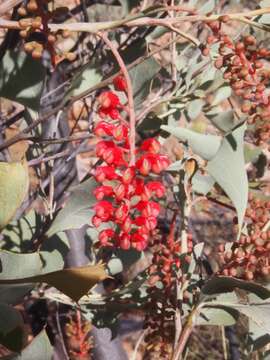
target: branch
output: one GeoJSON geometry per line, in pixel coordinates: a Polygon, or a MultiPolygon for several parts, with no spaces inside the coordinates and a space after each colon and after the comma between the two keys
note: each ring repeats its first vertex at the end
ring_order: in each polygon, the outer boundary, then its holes
{"type": "MultiPolygon", "coordinates": [[[[233,20],[242,22],[256,16],[270,13],[270,7],[267,7],[251,11],[236,13],[232,13],[216,14],[208,16],[204,15],[189,15],[163,19],[157,19],[145,16],[140,14],[120,20],[115,21],[95,22],[89,23],[83,22],[56,24],[49,24],[50,31],[56,32],[60,30],[67,30],[75,32],[87,32],[96,34],[100,31],[116,29],[122,26],[129,27],[161,26],[170,27],[179,25],[183,22],[211,22],[219,20],[225,16],[230,20],[233,20]]],[[[22,29],[18,21],[13,21],[2,19],[0,19],[0,28],[8,28],[21,30],[22,29]]]]}

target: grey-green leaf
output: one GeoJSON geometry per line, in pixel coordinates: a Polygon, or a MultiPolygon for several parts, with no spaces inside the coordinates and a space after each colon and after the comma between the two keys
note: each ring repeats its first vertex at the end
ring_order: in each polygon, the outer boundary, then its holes
{"type": "Polygon", "coordinates": [[[202,289],[202,293],[209,295],[221,294],[231,292],[238,288],[257,295],[260,298],[264,300],[270,298],[270,290],[263,286],[256,283],[242,280],[231,277],[221,276],[214,276],[208,280],[205,284],[202,289]]]}
{"type": "Polygon", "coordinates": [[[208,307],[204,307],[200,313],[200,315],[196,320],[196,325],[204,325],[225,326],[230,326],[235,324],[236,320],[235,316],[228,311],[227,311],[223,309],[208,307]]]}
{"type": "Polygon", "coordinates": [[[188,104],[187,113],[190,119],[193,120],[197,118],[201,112],[205,102],[203,100],[199,99],[195,99],[188,104]]]}
{"type": "Polygon", "coordinates": [[[45,78],[45,69],[41,62],[33,59],[33,58],[22,51],[14,51],[10,50],[5,53],[0,65],[0,96],[17,102],[33,110],[39,111],[40,99],[45,78]]]}
{"type": "Polygon", "coordinates": [[[80,228],[84,225],[90,223],[90,219],[92,214],[91,207],[96,201],[94,196],[92,193],[96,185],[95,181],[92,178],[73,188],[70,197],[64,207],[60,210],[50,228],[47,233],[48,238],[49,237],[59,232],[71,229],[76,229],[80,228]]]}
{"type": "Polygon", "coordinates": [[[194,153],[202,157],[203,159],[208,160],[212,159],[216,154],[220,146],[221,141],[219,137],[214,135],[208,134],[209,135],[200,134],[194,131],[184,128],[179,127],[175,127],[163,125],[161,129],[166,131],[173,135],[182,141],[188,143],[194,153]]]}
{"type": "Polygon", "coordinates": [[[78,75],[73,78],[71,85],[66,94],[65,97],[66,100],[74,96],[78,96],[79,95],[88,89],[96,85],[101,81],[102,77],[101,73],[98,72],[96,68],[95,68],[90,65],[86,65],[80,72],[78,75]]]}
{"type": "Polygon", "coordinates": [[[24,277],[28,277],[40,274],[42,268],[42,264],[41,259],[38,252],[26,254],[22,254],[14,253],[7,251],[0,251],[0,280],[13,279],[19,279],[24,277]]]}
{"type": "Polygon", "coordinates": [[[213,101],[212,100],[211,105],[212,107],[217,105],[228,98],[231,94],[231,87],[229,86],[222,86],[224,87],[220,87],[217,91],[213,101]]]}
{"type": "Polygon", "coordinates": [[[36,360],[40,359],[45,360],[51,360],[52,358],[53,352],[53,348],[50,343],[49,339],[45,330],[42,330],[33,340],[20,354],[16,355],[10,355],[3,358],[1,359],[4,360],[36,360]]]}
{"type": "Polygon", "coordinates": [[[202,14],[207,14],[213,11],[215,6],[215,0],[209,0],[199,9],[199,13],[202,14]]]}
{"type": "Polygon", "coordinates": [[[240,234],[248,199],[248,181],[245,168],[244,151],[244,143],[243,139],[246,128],[246,124],[243,124],[228,135],[225,136],[218,151],[213,159],[209,161],[206,168],[208,172],[222,188],[233,203],[237,212],[239,228],[239,234],[240,234]]]}
{"type": "Polygon", "coordinates": [[[220,130],[224,132],[228,132],[232,130],[236,125],[235,119],[234,117],[234,113],[232,110],[224,111],[219,107],[215,108],[216,111],[211,111],[205,114],[208,118],[213,124],[215,126],[220,130]]]}
{"type": "Polygon", "coordinates": [[[160,70],[160,66],[152,57],[132,68],[129,72],[131,78],[133,91],[134,95],[135,108],[138,109],[144,100],[145,100],[149,93],[150,85],[152,80],[160,70]]]}
{"type": "Polygon", "coordinates": [[[270,14],[264,14],[260,17],[259,22],[260,23],[267,25],[270,25],[270,14]]]}
{"type": "Polygon", "coordinates": [[[192,185],[192,190],[198,193],[203,195],[207,195],[210,191],[214,185],[215,181],[212,176],[207,175],[203,175],[199,172],[197,171],[194,176],[193,176],[191,181],[192,185]]]}

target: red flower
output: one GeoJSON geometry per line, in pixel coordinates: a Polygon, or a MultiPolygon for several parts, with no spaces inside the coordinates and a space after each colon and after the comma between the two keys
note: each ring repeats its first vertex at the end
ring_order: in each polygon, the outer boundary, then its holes
{"type": "Polygon", "coordinates": [[[95,127],[94,132],[95,135],[100,136],[105,136],[107,135],[112,136],[112,133],[114,129],[114,126],[111,124],[104,121],[100,121],[95,127]]]}
{"type": "Polygon", "coordinates": [[[110,201],[103,200],[94,205],[95,215],[103,221],[107,221],[111,218],[114,211],[114,209],[110,201]]]}
{"type": "Polygon", "coordinates": [[[109,116],[113,119],[117,119],[119,116],[119,112],[117,109],[120,103],[120,101],[117,95],[110,91],[106,91],[101,94],[98,99],[100,106],[98,110],[99,115],[103,117],[108,115],[109,116]]]}
{"type": "Polygon", "coordinates": [[[151,192],[149,190],[146,186],[143,180],[141,179],[137,179],[136,183],[135,194],[139,196],[140,196],[142,201],[147,201],[149,200],[151,196],[151,192]]]}
{"type": "Polygon", "coordinates": [[[147,155],[143,156],[136,162],[136,167],[140,173],[142,175],[146,176],[150,173],[151,169],[151,162],[147,156],[147,155]]]}
{"type": "Polygon", "coordinates": [[[127,233],[123,233],[122,235],[121,233],[119,240],[120,246],[123,250],[127,250],[129,249],[131,244],[130,241],[130,235],[127,233]]]}
{"type": "Polygon", "coordinates": [[[113,132],[112,134],[115,140],[120,141],[124,140],[126,139],[128,134],[128,130],[127,126],[121,124],[115,127],[114,126],[113,132]]]}
{"type": "Polygon", "coordinates": [[[96,146],[96,155],[101,158],[107,149],[112,149],[116,146],[113,141],[107,141],[103,140],[99,142],[98,142],[96,146]]]}
{"type": "Polygon", "coordinates": [[[92,224],[96,227],[99,227],[101,225],[102,221],[98,216],[93,216],[92,220],[92,224]]]}
{"type": "Polygon", "coordinates": [[[101,200],[106,196],[111,196],[113,193],[113,188],[110,186],[103,186],[105,185],[97,187],[94,191],[93,190],[94,196],[98,199],[96,200],[101,200]]]}
{"type": "Polygon", "coordinates": [[[165,193],[165,188],[163,184],[161,182],[157,181],[152,181],[147,183],[146,187],[152,192],[159,198],[163,197],[165,193]]]}
{"type": "Polygon", "coordinates": [[[126,218],[128,215],[129,211],[129,207],[126,203],[122,203],[116,210],[114,215],[116,222],[121,223],[123,223],[126,218]]]}
{"type": "Polygon", "coordinates": [[[147,152],[156,154],[159,153],[161,146],[158,140],[154,138],[151,138],[144,140],[140,148],[142,150],[147,152]]]}
{"type": "Polygon", "coordinates": [[[115,198],[119,201],[123,200],[126,195],[126,190],[127,190],[125,185],[121,183],[120,184],[116,186],[114,190],[115,198]]]}
{"type": "Polygon", "coordinates": [[[152,159],[152,168],[151,168],[154,173],[158,174],[165,170],[169,165],[170,163],[169,159],[164,155],[156,155],[156,157],[152,159]]]}
{"type": "Polygon", "coordinates": [[[129,233],[131,229],[132,223],[131,219],[128,215],[121,226],[121,228],[124,232],[129,233]]]}
{"type": "Polygon", "coordinates": [[[95,173],[95,177],[96,181],[101,182],[105,181],[106,180],[113,180],[118,178],[118,176],[115,171],[115,168],[111,166],[100,166],[96,168],[95,173]]]}
{"type": "Polygon", "coordinates": [[[141,201],[135,206],[140,212],[141,210],[142,215],[145,217],[153,216],[156,217],[159,215],[160,210],[160,206],[158,203],[151,201],[141,201]]]}
{"type": "Polygon", "coordinates": [[[120,76],[115,77],[113,81],[114,86],[117,91],[126,91],[127,89],[127,84],[125,78],[123,76],[119,75],[120,76]]]}
{"type": "Polygon", "coordinates": [[[103,111],[105,109],[109,109],[116,108],[120,103],[120,101],[117,95],[110,91],[105,91],[103,92],[102,92],[98,99],[99,105],[100,103],[100,109],[101,107],[103,111]]]}
{"type": "Polygon", "coordinates": [[[135,176],[135,171],[134,167],[128,167],[124,172],[123,170],[122,177],[122,182],[125,184],[130,184],[134,178],[135,176]]]}
{"type": "Polygon", "coordinates": [[[116,235],[114,230],[109,228],[109,229],[102,230],[99,234],[99,240],[102,246],[112,246],[112,243],[108,240],[111,240],[116,235]]]}
{"type": "Polygon", "coordinates": [[[156,217],[151,216],[147,217],[142,216],[138,216],[134,221],[137,226],[144,226],[146,228],[147,232],[154,230],[156,228],[157,222],[156,217]]]}
{"type": "Polygon", "coordinates": [[[103,158],[108,164],[121,165],[125,165],[126,163],[123,157],[123,153],[122,149],[118,147],[113,147],[115,148],[108,148],[108,149],[104,151],[103,158]]]}
{"type": "Polygon", "coordinates": [[[131,235],[131,240],[133,247],[139,251],[141,251],[145,249],[147,245],[147,240],[146,236],[141,235],[139,232],[136,232],[131,235]]]}
{"type": "Polygon", "coordinates": [[[116,144],[112,141],[100,141],[96,146],[96,155],[101,158],[108,164],[123,165],[127,162],[124,161],[123,155],[123,152],[121,148],[115,145],[116,144]]]}

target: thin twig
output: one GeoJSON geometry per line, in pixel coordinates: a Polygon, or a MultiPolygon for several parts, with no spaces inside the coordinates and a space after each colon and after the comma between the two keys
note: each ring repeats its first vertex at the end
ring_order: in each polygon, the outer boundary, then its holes
{"type": "Polygon", "coordinates": [[[222,343],[224,358],[224,360],[228,360],[227,346],[226,341],[225,329],[224,326],[221,326],[221,333],[222,343]]]}
{"type": "Polygon", "coordinates": [[[140,336],[137,342],[136,343],[135,347],[130,360],[135,360],[137,359],[137,355],[139,348],[139,347],[141,344],[145,336],[147,329],[145,329],[140,336]]]}

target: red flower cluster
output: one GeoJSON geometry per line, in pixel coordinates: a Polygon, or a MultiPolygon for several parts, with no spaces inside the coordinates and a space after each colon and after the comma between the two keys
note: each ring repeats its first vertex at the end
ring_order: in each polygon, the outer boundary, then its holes
{"type": "Polygon", "coordinates": [[[232,276],[249,280],[264,277],[270,274],[270,231],[268,228],[270,217],[270,202],[257,199],[252,199],[249,207],[247,210],[246,215],[250,222],[248,226],[249,232],[250,235],[246,236],[243,235],[238,242],[234,244],[231,250],[225,251],[224,245],[220,245],[219,254],[222,265],[221,274],[228,276],[232,276]]]}
{"type": "MultiPolygon", "coordinates": [[[[94,207],[95,214],[92,220],[93,225],[98,227],[103,223],[111,222],[113,225],[101,231],[99,235],[99,241],[102,246],[115,246],[124,249],[134,248],[140,251],[146,248],[150,236],[157,224],[157,220],[160,210],[160,204],[154,200],[161,198],[165,193],[165,188],[159,180],[147,181],[145,177],[151,173],[158,175],[170,164],[166,156],[159,154],[161,144],[155,139],[147,139],[136,150],[137,159],[135,165],[129,165],[130,156],[129,131],[129,124],[121,117],[120,112],[122,106],[117,95],[110,91],[105,91],[100,95],[98,113],[103,119],[96,124],[94,131],[95,135],[107,138],[98,142],[96,149],[96,155],[105,163],[96,168],[94,176],[97,182],[102,183],[93,192],[98,201],[94,207]]],[[[123,79],[118,79],[115,88],[124,91],[125,83],[123,79]]]]}

